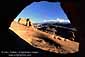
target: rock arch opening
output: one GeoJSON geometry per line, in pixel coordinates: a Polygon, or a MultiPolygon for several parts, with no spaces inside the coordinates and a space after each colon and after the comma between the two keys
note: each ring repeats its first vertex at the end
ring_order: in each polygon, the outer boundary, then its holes
{"type": "MultiPolygon", "coordinates": [[[[0,32],[2,37],[3,34],[4,35],[6,36],[3,36],[4,37],[0,40],[0,44],[2,45],[3,44],[2,43],[4,44],[3,45],[3,46],[0,47],[0,48],[4,49],[2,48],[6,48],[7,50],[7,48],[12,49],[10,48],[15,48],[17,44],[14,42],[16,42],[17,39],[14,39],[17,37],[13,37],[12,39],[12,34],[10,33],[11,34],[8,33],[9,29],[8,31],[9,24],[13,21],[13,17],[14,19],[20,11],[27,5],[33,2],[32,0],[28,1],[30,0],[19,0],[17,3],[15,0],[13,1],[9,1],[12,3],[7,3],[7,1],[5,6],[2,4],[5,8],[6,6],[9,7],[4,9],[2,8],[4,7],[0,8],[4,10],[1,10],[4,12],[5,11],[6,14],[2,14],[1,18],[2,16],[2,18],[0,22],[1,24],[0,23],[1,27],[1,32],[0,32]],[[9,46],[4,46],[7,44],[9,46]],[[14,45],[13,46],[14,43],[16,44],[14,45]],[[12,8],[11,6],[12,4],[12,8]],[[9,12],[9,16],[8,14],[9,12]],[[4,21],[5,20],[7,21],[4,21]],[[4,40],[5,39],[7,40],[4,40]],[[1,41],[4,41],[2,42],[1,41]]],[[[82,31],[82,33],[81,34],[83,34],[83,35],[81,35],[82,37],[83,36],[82,39],[84,39],[84,31],[83,33],[84,30],[81,28],[79,28],[80,24],[81,24],[79,20],[80,20],[78,17],[79,15],[78,16],[79,12],[78,14],[79,10],[77,10],[77,5],[76,7],[77,2],[76,2],[72,0],[73,1],[70,0],[70,3],[66,3],[69,2],[69,1],[64,0],[66,1],[62,0],[64,1],[60,0],[62,2],[62,6],[69,16],[69,18],[75,27],[80,31],[82,31]],[[76,19],[78,18],[78,22],[76,19]],[[70,15],[68,13],[69,11],[70,15]],[[70,6],[67,6],[68,5],[70,6]]],[[[26,29],[29,30],[29,29],[24,26],[24,29],[26,29]]],[[[64,44],[60,44],[63,45],[65,44],[66,47],[67,43],[66,45],[64,41],[64,44]]],[[[31,43],[31,39],[27,39],[30,41],[31,43]]],[[[76,45],[72,42],[71,44],[74,44],[74,46],[76,45]]],[[[23,32],[17,31],[20,33],[21,33],[23,32]]],[[[44,37],[47,37],[45,36],[41,35],[44,37]]],[[[22,38],[25,37],[24,35],[22,38]]],[[[23,34],[25,31],[25,30],[24,30],[23,34]]],[[[40,37],[39,34],[38,37],[40,37]]],[[[85,41],[83,40],[82,40],[83,42],[85,41]]],[[[62,41],[58,42],[61,43],[61,42],[62,41]]],[[[76,51],[78,51],[77,48],[76,51]]],[[[22,28],[20,29],[23,30],[22,28]]],[[[55,39],[54,41],[56,42],[55,39]]],[[[43,41],[38,41],[41,42],[43,41]]],[[[82,47],[84,48],[83,45],[82,47]]],[[[22,27],[22,25],[20,26],[22,27]]],[[[32,29],[31,31],[33,31],[32,29]]],[[[79,33],[79,37],[80,35],[79,33]]],[[[63,40],[62,38],[61,40],[63,40]]],[[[67,41],[69,41],[68,39],[67,41]]],[[[71,52],[73,52],[72,50],[71,52]]],[[[56,37],[55,38],[56,40],[56,37]]],[[[74,51],[74,48],[73,49],[74,51]]]]}
{"type": "MultiPolygon", "coordinates": [[[[75,35],[75,34],[77,31],[75,27],[73,27],[70,21],[67,16],[63,10],[61,6],[61,3],[59,2],[50,2],[43,1],[39,2],[35,2],[29,5],[22,10],[20,14],[16,17],[15,21],[17,21],[22,24],[26,26],[33,25],[35,25],[33,26],[40,30],[53,34],[59,35],[63,37],[68,39],[73,40],[76,38],[75,35]],[[31,21],[28,22],[27,20],[29,19],[27,19],[28,17],[31,21]],[[20,18],[22,19],[19,19],[20,18]],[[53,29],[55,30],[52,30],[53,29]]],[[[74,40],[77,41],[79,40],[74,40]]]]}
{"type": "Polygon", "coordinates": [[[62,51],[59,51],[56,49],[61,48],[60,50],[64,49],[60,47],[63,47],[60,45],[66,45],[62,43],[66,42],[64,43],[68,44],[67,43],[71,44],[70,41],[73,42],[77,43],[76,44],[75,43],[73,47],[71,46],[67,48],[70,48],[71,48],[75,51],[73,51],[70,49],[69,50],[65,49],[65,52],[64,50],[63,54],[66,53],[70,53],[74,52],[72,53],[78,52],[78,45],[79,43],[74,39],[76,38],[75,33],[77,32],[76,28],[73,27],[70,21],[67,17],[62,8],[61,9],[61,5],[60,2],[55,2],[55,3],[43,1],[41,2],[35,2],[25,8],[22,11],[14,20],[11,25],[10,28],[12,30],[24,40],[30,44],[31,45],[37,48],[41,48],[40,49],[52,52],[58,53],[62,53],[62,51]],[[60,42],[61,42],[61,44],[59,43],[58,45],[57,40],[60,42]],[[73,48],[75,45],[76,48],[73,48]],[[52,48],[49,47],[54,47],[52,48]],[[39,44],[40,43],[42,44],[39,44]]]}

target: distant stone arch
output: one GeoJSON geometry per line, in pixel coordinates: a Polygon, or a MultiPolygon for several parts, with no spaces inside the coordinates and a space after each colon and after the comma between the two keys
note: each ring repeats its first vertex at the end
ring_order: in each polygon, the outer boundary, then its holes
{"type": "Polygon", "coordinates": [[[27,22],[29,22],[29,18],[27,18],[26,21],[26,25],[27,27],[29,23],[27,22]]]}
{"type": "Polygon", "coordinates": [[[33,26],[33,25],[29,18],[25,19],[27,18],[19,18],[18,20],[18,24],[19,22],[20,24],[30,27],[28,26],[33,26]]]}
{"type": "Polygon", "coordinates": [[[27,21],[26,26],[33,26],[33,25],[29,18],[27,18],[27,19],[26,23],[27,21]]]}

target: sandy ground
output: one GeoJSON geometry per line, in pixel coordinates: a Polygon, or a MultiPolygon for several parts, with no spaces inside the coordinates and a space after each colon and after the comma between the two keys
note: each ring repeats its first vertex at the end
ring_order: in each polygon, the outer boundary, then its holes
{"type": "Polygon", "coordinates": [[[37,28],[32,27],[28,27],[20,24],[14,21],[13,21],[10,26],[9,29],[10,29],[15,32],[19,37],[20,35],[20,39],[21,38],[27,42],[31,45],[35,47],[36,48],[37,48],[48,51],[58,53],[64,53],[65,54],[70,53],[74,53],[79,51],[79,43],[77,42],[71,41],[67,39],[65,39],[59,36],[55,36],[48,33],[44,32],[41,31],[36,29],[37,28]]]}

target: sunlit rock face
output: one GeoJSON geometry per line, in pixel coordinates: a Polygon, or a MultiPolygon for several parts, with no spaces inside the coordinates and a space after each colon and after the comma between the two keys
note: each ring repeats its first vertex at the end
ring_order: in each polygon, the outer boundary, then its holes
{"type": "Polygon", "coordinates": [[[30,19],[26,18],[28,19],[24,18],[19,18],[18,20],[18,24],[19,22],[20,24],[30,27],[28,26],[33,26],[32,21],[31,23],[30,19]]]}
{"type": "Polygon", "coordinates": [[[19,18],[18,23],[25,25],[26,25],[26,21],[28,21],[24,18],[19,18]]]}
{"type": "Polygon", "coordinates": [[[37,28],[32,28],[32,26],[28,27],[29,26],[25,26],[17,22],[13,21],[10,27],[10,29],[14,32],[22,39],[28,43],[32,46],[39,49],[46,51],[53,52],[54,53],[65,54],[72,53],[70,54],[75,53],[79,51],[79,43],[78,42],[72,41],[68,39],[66,39],[58,35],[54,35],[43,31],[36,29],[38,30],[34,30],[37,28]]]}

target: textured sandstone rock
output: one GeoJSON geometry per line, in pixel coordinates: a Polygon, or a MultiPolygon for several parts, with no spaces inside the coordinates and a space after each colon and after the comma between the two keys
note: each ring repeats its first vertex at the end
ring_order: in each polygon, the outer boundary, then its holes
{"type": "Polygon", "coordinates": [[[26,25],[26,21],[28,21],[24,18],[19,18],[18,23],[25,25],[26,25]]]}
{"type": "Polygon", "coordinates": [[[27,18],[19,18],[18,20],[18,24],[19,22],[20,24],[30,27],[28,26],[33,26],[33,25],[29,18],[25,19],[27,18]]]}
{"type": "Polygon", "coordinates": [[[10,29],[15,32],[18,36],[27,42],[31,45],[35,47],[36,48],[37,48],[47,51],[57,53],[65,54],[78,52],[79,50],[79,43],[77,42],[72,41],[68,39],[65,40],[64,38],[57,35],[58,36],[55,36],[51,34],[44,32],[43,32],[39,30],[34,30],[36,29],[31,27],[33,26],[28,27],[20,24],[16,22],[12,22],[10,29]]]}

